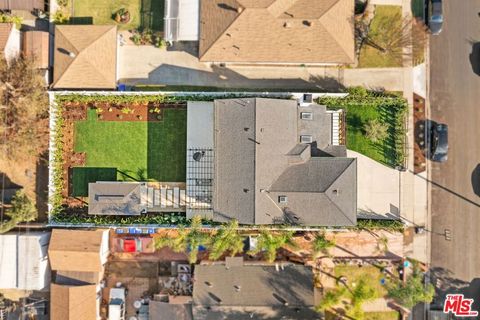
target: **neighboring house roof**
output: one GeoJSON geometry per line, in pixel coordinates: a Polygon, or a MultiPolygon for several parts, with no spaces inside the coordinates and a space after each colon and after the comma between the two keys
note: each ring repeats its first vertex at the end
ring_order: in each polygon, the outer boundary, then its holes
{"type": "Polygon", "coordinates": [[[44,10],[45,8],[45,4],[44,0],[0,0],[0,10],[21,10],[32,11],[35,9],[39,9],[44,10]]]}
{"type": "Polygon", "coordinates": [[[307,108],[298,107],[296,100],[262,99],[215,100],[215,170],[213,208],[215,221],[235,219],[244,224],[256,224],[289,223],[311,225],[346,226],[356,224],[356,159],[331,157],[331,153],[344,154],[345,147],[330,146],[331,115],[327,114],[324,106],[313,105],[307,108]],[[313,143],[308,144],[299,143],[301,135],[307,133],[312,136],[313,143]],[[302,120],[299,115],[305,111],[311,111],[314,115],[313,120],[302,120]],[[287,202],[279,201],[281,196],[287,196],[287,202]]]}
{"type": "Polygon", "coordinates": [[[200,9],[200,37],[199,56],[201,61],[284,63],[354,63],[354,0],[263,0],[259,1],[245,0],[201,0],[200,9]]]}
{"type": "Polygon", "coordinates": [[[69,286],[67,285],[51,284],[50,291],[51,291],[50,304],[50,308],[51,320],[91,320],[97,318],[96,305],[96,285],[69,286]]]}
{"type": "Polygon", "coordinates": [[[50,270],[48,266],[47,249],[50,237],[50,232],[33,232],[26,234],[6,234],[0,235],[0,288],[9,289],[34,290],[42,290],[48,287],[50,280],[50,270]]]}
{"type": "Polygon", "coordinates": [[[52,270],[87,272],[102,272],[103,268],[102,257],[102,245],[104,234],[103,230],[88,231],[76,230],[53,229],[48,252],[52,270]]]}
{"type": "Polygon", "coordinates": [[[0,23],[0,52],[2,52],[4,51],[6,46],[12,30],[14,26],[10,23],[0,23]]]}
{"type": "Polygon", "coordinates": [[[95,89],[114,89],[116,85],[117,41],[117,27],[113,25],[56,25],[55,30],[54,67],[53,88],[78,89],[86,88],[95,89]]]}
{"type": "Polygon", "coordinates": [[[34,66],[38,68],[48,68],[49,64],[49,33],[42,31],[26,31],[23,35],[23,53],[26,57],[34,59],[34,66]]]}
{"type": "Polygon", "coordinates": [[[89,199],[88,214],[105,215],[139,215],[142,213],[146,213],[147,207],[147,187],[145,183],[127,182],[99,182],[95,183],[89,183],[88,189],[89,199]]]}
{"type": "Polygon", "coordinates": [[[149,320],[193,320],[192,309],[191,304],[174,304],[157,301],[151,300],[149,303],[149,320]]]}
{"type": "Polygon", "coordinates": [[[278,315],[274,319],[283,318],[278,314],[293,314],[293,319],[313,319],[304,315],[308,314],[314,314],[313,308],[315,302],[314,283],[314,277],[311,267],[301,265],[285,264],[280,266],[256,264],[235,264],[227,266],[231,258],[228,258],[226,264],[202,265],[196,265],[194,273],[195,284],[193,291],[194,319],[218,319],[218,314],[222,314],[229,319],[235,319],[234,315],[238,312],[242,314],[247,310],[254,314],[259,311],[278,315]]]}

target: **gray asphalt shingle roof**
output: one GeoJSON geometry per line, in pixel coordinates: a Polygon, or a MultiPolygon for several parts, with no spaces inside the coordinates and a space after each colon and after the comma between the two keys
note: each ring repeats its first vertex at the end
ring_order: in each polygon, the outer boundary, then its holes
{"type": "Polygon", "coordinates": [[[331,136],[331,118],[323,106],[313,105],[306,108],[297,106],[296,100],[288,100],[251,98],[249,99],[232,99],[215,101],[215,188],[213,204],[215,221],[223,221],[235,218],[242,224],[268,224],[289,222],[310,225],[354,225],[356,221],[356,160],[332,155],[344,155],[345,147],[330,146],[331,136]],[[312,146],[299,143],[300,135],[310,133],[314,139],[312,146]],[[313,120],[300,120],[300,112],[313,112],[313,120]],[[288,202],[282,205],[278,200],[279,195],[287,195],[288,202]],[[319,153],[318,146],[325,150],[322,157],[318,157],[319,153]]]}

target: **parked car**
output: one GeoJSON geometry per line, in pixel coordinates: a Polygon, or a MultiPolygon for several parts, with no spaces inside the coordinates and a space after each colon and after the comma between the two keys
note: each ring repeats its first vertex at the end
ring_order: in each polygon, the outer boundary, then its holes
{"type": "Polygon", "coordinates": [[[429,21],[429,27],[432,35],[439,35],[442,30],[444,17],[443,19],[443,7],[442,0],[431,0],[431,4],[430,2],[431,7],[429,21]]]}
{"type": "Polygon", "coordinates": [[[426,121],[425,126],[425,133],[426,141],[425,156],[429,159],[433,161],[439,162],[443,162],[447,161],[448,157],[448,126],[445,124],[440,124],[433,121],[426,121]]]}

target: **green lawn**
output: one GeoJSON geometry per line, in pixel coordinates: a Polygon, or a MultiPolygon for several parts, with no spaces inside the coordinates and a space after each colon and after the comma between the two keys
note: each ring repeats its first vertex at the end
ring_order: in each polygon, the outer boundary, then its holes
{"type": "Polygon", "coordinates": [[[117,181],[117,172],[116,168],[106,168],[84,167],[76,167],[72,169],[72,184],[73,188],[72,192],[72,196],[77,197],[84,197],[88,196],[88,183],[100,181],[117,181]]]}
{"type": "MultiPolygon", "coordinates": [[[[380,119],[384,117],[388,117],[388,114],[382,113],[380,108],[374,105],[350,105],[347,109],[346,121],[347,123],[347,148],[356,151],[384,164],[394,164],[396,155],[394,144],[392,139],[387,138],[387,141],[374,142],[366,137],[364,129],[365,124],[374,119],[380,119]]],[[[393,129],[394,124],[390,123],[390,127],[393,129]]]]}
{"type": "MultiPolygon", "coordinates": [[[[370,25],[369,36],[373,42],[381,46],[390,38],[395,36],[385,30],[385,26],[389,26],[392,30],[400,30],[402,22],[402,12],[400,6],[391,6],[377,5],[375,11],[375,15],[370,25]]],[[[359,62],[359,67],[363,68],[384,67],[401,67],[402,65],[401,57],[397,54],[384,53],[377,49],[364,43],[360,51],[359,62]]],[[[397,52],[402,49],[399,47],[390,51],[392,52],[397,52]]]]}
{"type": "Polygon", "coordinates": [[[367,320],[399,320],[400,318],[400,313],[396,311],[391,311],[387,312],[369,312],[365,313],[365,315],[364,319],[367,320]]]}
{"type": "Polygon", "coordinates": [[[163,31],[164,5],[164,0],[74,0],[73,16],[78,19],[80,17],[91,17],[93,20],[93,24],[101,25],[110,24],[115,24],[116,22],[112,19],[112,15],[121,8],[124,8],[128,10],[130,14],[130,22],[126,24],[118,24],[120,29],[127,30],[141,28],[149,28],[158,31],[163,31]]]}
{"type": "Polygon", "coordinates": [[[95,110],[89,110],[87,120],[75,122],[75,152],[86,152],[86,167],[116,168],[118,180],[129,180],[175,182],[185,182],[186,160],[186,109],[166,109],[162,122],[132,121],[97,121],[95,110]]]}
{"type": "Polygon", "coordinates": [[[383,297],[387,295],[387,291],[384,285],[381,285],[380,280],[385,277],[380,271],[380,269],[374,266],[367,266],[359,267],[356,265],[335,265],[334,272],[336,277],[340,277],[345,276],[348,284],[357,283],[362,279],[370,286],[373,287],[378,294],[379,297],[383,297]]]}
{"type": "Polygon", "coordinates": [[[350,95],[345,98],[320,98],[317,102],[333,109],[344,109],[346,112],[346,126],[347,140],[346,145],[348,149],[358,152],[379,162],[392,167],[404,164],[405,156],[405,146],[404,148],[405,136],[404,123],[406,111],[406,101],[401,97],[378,95],[374,93],[369,93],[364,89],[360,88],[362,92],[355,93],[354,90],[350,90],[350,95]],[[366,136],[365,126],[370,121],[375,119],[387,126],[387,137],[376,142],[373,141],[366,136]]]}

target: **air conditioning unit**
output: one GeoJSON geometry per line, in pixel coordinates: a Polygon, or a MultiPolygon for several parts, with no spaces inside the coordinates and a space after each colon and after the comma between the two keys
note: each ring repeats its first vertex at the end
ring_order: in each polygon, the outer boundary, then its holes
{"type": "Polygon", "coordinates": [[[311,112],[301,112],[300,116],[302,120],[313,120],[313,113],[311,112]]]}
{"type": "Polygon", "coordinates": [[[287,196],[281,195],[283,196],[279,196],[278,198],[278,202],[281,204],[286,204],[288,200],[287,196]]]}
{"type": "Polygon", "coordinates": [[[311,135],[301,135],[300,138],[300,142],[303,143],[312,143],[313,141],[313,139],[311,135]]]}

